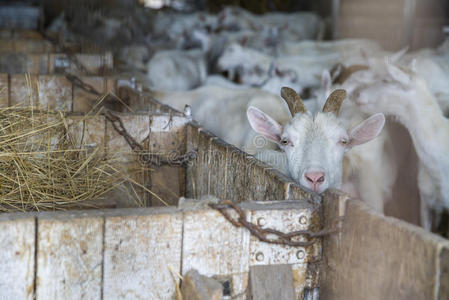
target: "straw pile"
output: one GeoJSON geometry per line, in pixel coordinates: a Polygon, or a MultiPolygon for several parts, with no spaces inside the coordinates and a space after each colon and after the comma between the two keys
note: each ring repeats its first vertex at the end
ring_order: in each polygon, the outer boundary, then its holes
{"type": "Polygon", "coordinates": [[[121,172],[113,167],[113,158],[106,158],[98,154],[101,148],[84,145],[82,141],[77,141],[71,136],[66,118],[61,112],[41,111],[31,108],[16,109],[17,108],[0,108],[0,212],[40,210],[56,210],[83,207],[96,207],[94,199],[97,199],[112,189],[122,184],[126,179],[121,172]]]}

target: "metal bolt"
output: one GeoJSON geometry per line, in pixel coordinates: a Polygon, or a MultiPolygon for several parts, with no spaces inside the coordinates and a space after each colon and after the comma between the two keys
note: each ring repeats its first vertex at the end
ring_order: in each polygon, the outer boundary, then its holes
{"type": "Polygon", "coordinates": [[[258,261],[260,262],[264,260],[264,254],[261,252],[257,252],[255,256],[257,261],[258,261]]]}
{"type": "Polygon", "coordinates": [[[260,226],[264,226],[266,225],[266,221],[265,218],[261,217],[260,216],[257,220],[257,224],[260,226]]]}
{"type": "Polygon", "coordinates": [[[306,225],[308,221],[308,220],[307,216],[303,215],[299,217],[299,223],[302,225],[306,225]]]}
{"type": "Polygon", "coordinates": [[[296,254],[297,258],[300,260],[304,259],[305,257],[305,251],[303,250],[298,250],[296,254]]]}

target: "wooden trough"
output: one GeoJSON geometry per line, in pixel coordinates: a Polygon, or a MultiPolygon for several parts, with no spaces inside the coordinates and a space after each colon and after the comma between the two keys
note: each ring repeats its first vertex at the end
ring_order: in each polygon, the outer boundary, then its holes
{"type": "MultiPolygon", "coordinates": [[[[172,207],[153,207],[162,205],[154,196],[146,195],[148,208],[125,208],[116,200],[116,209],[89,210],[66,212],[12,213],[0,215],[0,238],[4,255],[0,256],[0,298],[23,299],[80,299],[172,299],[181,276],[194,268],[204,275],[214,277],[226,287],[223,299],[260,299],[257,295],[272,293],[272,299],[290,299],[293,292],[295,299],[317,299],[318,291],[323,299],[449,299],[449,242],[407,223],[373,213],[361,202],[349,199],[338,191],[329,191],[321,196],[303,191],[296,183],[247,154],[225,143],[183,114],[159,103],[146,94],[129,88],[133,83],[114,78],[83,77],[97,92],[113,92],[126,104],[137,109],[136,103],[145,104],[147,114],[123,113],[124,107],[105,104],[122,119],[128,132],[150,152],[174,157],[196,150],[196,157],[184,166],[166,165],[142,175],[140,181],[172,207]],[[285,232],[309,229],[314,232],[324,228],[330,229],[338,218],[344,216],[342,232],[330,234],[310,246],[298,247],[269,244],[260,241],[245,228],[236,228],[214,209],[187,204],[178,206],[180,197],[200,199],[209,195],[239,203],[246,214],[246,219],[263,228],[272,228],[285,232]],[[290,272],[280,290],[260,283],[264,280],[257,266],[285,266],[290,272]],[[258,202],[242,203],[249,200],[258,202]]],[[[54,108],[63,108],[72,114],[85,113],[91,109],[98,97],[62,76],[31,76],[31,82],[57,82],[61,84],[40,84],[40,88],[31,92],[37,103],[54,108]],[[50,97],[58,92],[68,97],[50,97]]],[[[134,154],[120,135],[115,132],[103,115],[97,115],[85,123],[94,133],[89,138],[104,145],[106,150],[123,152],[124,163],[130,163],[134,154]]],[[[19,75],[6,75],[0,86],[9,97],[3,105],[20,104],[16,94],[31,94],[23,84],[14,85],[19,75]]],[[[110,195],[116,199],[123,195],[110,195]]]]}
{"type": "MultiPolygon", "coordinates": [[[[96,298],[100,295],[110,298],[136,295],[143,298],[167,299],[175,292],[176,273],[183,274],[193,268],[208,276],[214,275],[222,281],[230,284],[232,296],[246,292],[250,266],[264,264],[290,264],[294,269],[290,287],[300,294],[306,289],[316,288],[318,271],[314,263],[321,259],[320,241],[304,248],[265,245],[250,235],[247,230],[235,227],[214,210],[177,209],[173,207],[105,210],[99,211],[10,214],[3,215],[1,224],[10,229],[1,233],[7,244],[8,254],[0,266],[20,270],[14,275],[0,280],[0,287],[16,283],[17,298],[33,297],[34,293],[40,298],[54,297],[59,298],[96,298]],[[16,230],[24,234],[22,239],[16,239],[16,230]],[[123,275],[129,279],[125,285],[123,275]],[[73,246],[78,248],[74,251],[70,250],[73,246]]],[[[128,132],[152,153],[178,156],[188,151],[197,151],[196,158],[184,167],[166,165],[150,173],[145,185],[167,202],[175,206],[181,196],[196,198],[210,195],[239,202],[244,200],[297,199],[304,200],[274,205],[249,205],[245,207],[249,219],[255,223],[266,220],[266,225],[285,231],[308,229],[318,231],[320,222],[319,197],[304,192],[294,183],[237,149],[219,140],[180,113],[154,102],[148,115],[115,113],[120,116],[128,132]]],[[[127,144],[113,129],[103,115],[89,117],[84,124],[90,130],[89,143],[105,144],[106,151],[123,152],[124,163],[131,163],[127,158],[133,155],[127,144]]],[[[68,98],[72,105],[58,105],[59,97],[48,97],[42,104],[52,107],[64,107],[73,113],[82,111],[84,106],[75,104],[88,98],[68,98]]],[[[141,97],[127,88],[121,88],[115,92],[124,98],[132,96],[141,97]]],[[[148,202],[155,206],[162,205],[156,198],[149,197],[148,202]]],[[[73,91],[71,85],[62,85],[59,89],[73,91]]],[[[49,85],[46,93],[55,94],[49,85]]],[[[65,77],[53,76],[52,80],[65,77]]]]}

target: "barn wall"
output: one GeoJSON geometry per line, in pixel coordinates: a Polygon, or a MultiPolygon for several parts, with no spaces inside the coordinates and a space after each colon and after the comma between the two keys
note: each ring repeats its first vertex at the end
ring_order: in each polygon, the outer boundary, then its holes
{"type": "Polygon", "coordinates": [[[363,0],[341,0],[339,10],[339,26],[335,29],[337,38],[367,38],[377,40],[385,49],[392,50],[396,50],[408,45],[413,49],[425,47],[433,47],[441,43],[444,38],[442,27],[443,24],[449,24],[447,8],[448,4],[446,0],[381,0],[377,1],[363,0]]]}

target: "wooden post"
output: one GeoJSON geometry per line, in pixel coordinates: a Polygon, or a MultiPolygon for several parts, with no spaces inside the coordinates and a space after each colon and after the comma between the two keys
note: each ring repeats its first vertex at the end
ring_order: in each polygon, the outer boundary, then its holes
{"type": "Polygon", "coordinates": [[[294,288],[293,281],[292,265],[259,265],[257,266],[251,266],[249,274],[248,299],[251,300],[265,299],[268,300],[286,300],[297,299],[294,288]]]}

